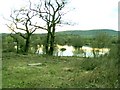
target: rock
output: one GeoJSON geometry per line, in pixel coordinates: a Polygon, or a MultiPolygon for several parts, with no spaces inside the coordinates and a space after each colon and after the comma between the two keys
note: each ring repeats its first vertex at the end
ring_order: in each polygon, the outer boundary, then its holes
{"type": "Polygon", "coordinates": [[[32,64],[28,64],[28,66],[38,66],[43,64],[41,63],[34,63],[32,64]]]}
{"type": "Polygon", "coordinates": [[[69,71],[72,72],[74,70],[71,68],[66,67],[62,69],[65,71],[69,71]]]}

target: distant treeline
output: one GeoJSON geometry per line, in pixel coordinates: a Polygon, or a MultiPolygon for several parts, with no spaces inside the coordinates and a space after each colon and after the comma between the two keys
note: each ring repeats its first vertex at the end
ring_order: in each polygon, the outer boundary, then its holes
{"type": "MultiPolygon", "coordinates": [[[[112,46],[116,46],[120,42],[118,38],[118,33],[117,31],[109,30],[104,30],[106,31],[102,30],[103,31],[99,30],[94,30],[90,31],[70,31],[56,32],[55,39],[55,44],[64,45],[68,45],[76,47],[74,48],[79,48],[85,45],[93,47],[102,48],[111,48],[112,46]],[[93,33],[94,31],[94,35],[93,33]]],[[[13,33],[11,37],[11,34],[9,34],[3,33],[2,36],[2,51],[5,52],[14,52],[12,51],[16,52],[15,47],[16,45],[18,48],[17,53],[22,52],[20,53],[24,53],[25,44],[25,40],[21,37],[18,35],[14,34],[13,33]],[[14,37],[16,38],[13,38],[14,37]]],[[[30,47],[34,47],[35,51],[37,49],[37,45],[44,45],[44,49],[45,48],[46,40],[46,35],[48,34],[33,34],[31,37],[30,43],[30,47]]]]}

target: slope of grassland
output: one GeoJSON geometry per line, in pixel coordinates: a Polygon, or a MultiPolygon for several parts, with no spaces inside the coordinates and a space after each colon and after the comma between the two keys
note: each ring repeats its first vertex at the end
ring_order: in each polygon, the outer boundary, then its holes
{"type": "Polygon", "coordinates": [[[89,58],[69,57],[50,57],[46,56],[28,55],[21,55],[13,53],[3,53],[3,61],[2,59],[3,67],[2,69],[3,73],[2,77],[3,81],[3,88],[113,88],[118,87],[117,68],[117,59],[113,59],[110,57],[105,57],[93,59],[94,58],[89,58]],[[27,64],[31,64],[34,63],[43,63],[37,66],[30,66],[27,64]]]}
{"type": "Polygon", "coordinates": [[[88,37],[89,38],[93,37],[98,34],[101,33],[105,33],[109,35],[110,36],[118,36],[118,34],[119,32],[114,30],[108,29],[95,29],[91,30],[71,30],[58,32],[55,34],[60,35],[79,35],[83,37],[88,37]]]}

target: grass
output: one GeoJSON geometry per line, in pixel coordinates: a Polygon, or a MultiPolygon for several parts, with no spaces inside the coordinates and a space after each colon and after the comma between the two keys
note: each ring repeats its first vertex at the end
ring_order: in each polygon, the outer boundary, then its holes
{"type": "Polygon", "coordinates": [[[109,57],[97,58],[96,59],[90,58],[69,57],[55,57],[31,55],[21,55],[13,53],[3,53],[3,57],[2,62],[3,66],[2,71],[2,77],[3,81],[2,86],[4,88],[116,88],[118,87],[117,68],[117,60],[115,60],[109,57]],[[29,66],[27,65],[32,63],[42,63],[42,65],[36,66],[29,66]]]}

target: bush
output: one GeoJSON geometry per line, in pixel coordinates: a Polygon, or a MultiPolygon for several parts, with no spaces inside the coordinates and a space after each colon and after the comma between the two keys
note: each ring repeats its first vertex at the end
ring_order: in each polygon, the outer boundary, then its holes
{"type": "Polygon", "coordinates": [[[80,66],[81,66],[81,68],[88,71],[88,70],[92,70],[98,66],[99,66],[100,62],[98,60],[94,59],[87,58],[89,59],[86,59],[82,62],[80,66]]]}

